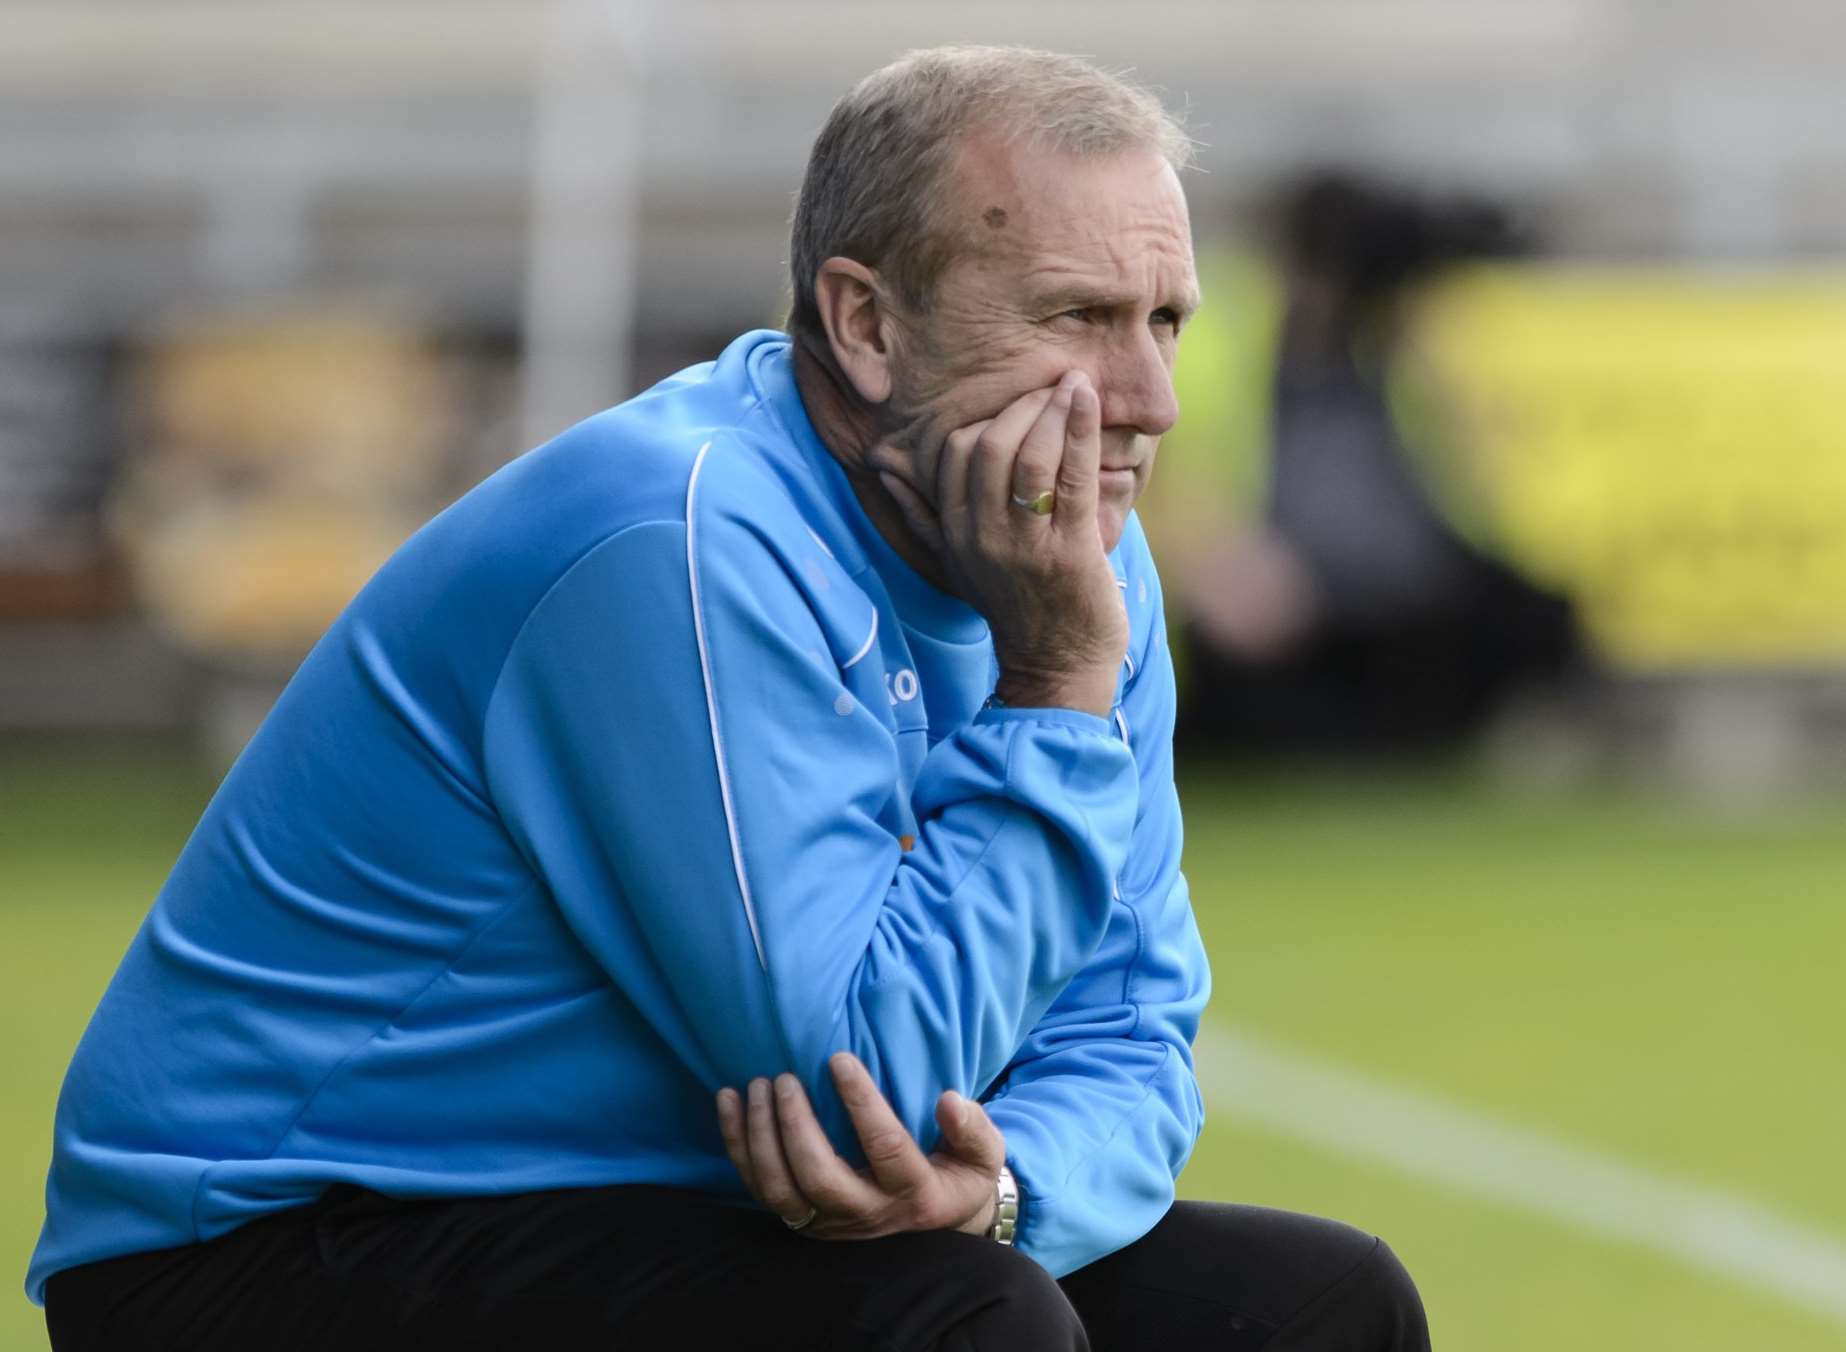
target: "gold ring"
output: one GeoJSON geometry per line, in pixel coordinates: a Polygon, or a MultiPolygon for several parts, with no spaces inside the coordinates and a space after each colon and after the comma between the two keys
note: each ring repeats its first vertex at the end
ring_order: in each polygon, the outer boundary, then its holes
{"type": "Polygon", "coordinates": [[[818,1214],[818,1208],[811,1207],[808,1213],[798,1220],[789,1220],[785,1217],[781,1218],[786,1227],[793,1231],[799,1231],[814,1221],[818,1214]]]}
{"type": "Polygon", "coordinates": [[[1055,493],[1054,489],[1047,489],[1032,498],[1025,498],[1015,494],[1011,499],[1014,506],[1039,516],[1050,515],[1054,509],[1055,493]]]}

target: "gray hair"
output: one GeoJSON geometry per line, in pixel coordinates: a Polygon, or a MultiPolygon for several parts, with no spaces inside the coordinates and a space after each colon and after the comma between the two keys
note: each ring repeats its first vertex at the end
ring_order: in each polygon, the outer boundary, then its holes
{"type": "Polygon", "coordinates": [[[955,151],[976,130],[1066,153],[1100,155],[1141,147],[1155,149],[1178,171],[1191,164],[1194,144],[1152,93],[1077,57],[1020,47],[950,46],[914,51],[866,77],[835,105],[812,148],[791,224],[792,303],[788,328],[793,335],[818,339],[824,335],[815,298],[814,277],[825,258],[844,255],[878,270],[892,281],[905,305],[924,310],[937,277],[968,238],[945,210],[955,151]]]}

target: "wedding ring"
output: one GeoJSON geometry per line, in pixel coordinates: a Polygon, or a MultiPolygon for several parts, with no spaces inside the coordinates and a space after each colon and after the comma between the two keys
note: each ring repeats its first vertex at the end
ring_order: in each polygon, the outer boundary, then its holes
{"type": "Polygon", "coordinates": [[[1011,500],[1014,506],[1040,516],[1046,516],[1053,512],[1055,500],[1055,490],[1047,489],[1032,498],[1025,498],[1015,494],[1011,500]]]}
{"type": "Polygon", "coordinates": [[[818,1214],[818,1208],[811,1207],[808,1213],[803,1217],[797,1220],[789,1220],[783,1216],[783,1223],[792,1231],[799,1231],[815,1220],[818,1214]]]}

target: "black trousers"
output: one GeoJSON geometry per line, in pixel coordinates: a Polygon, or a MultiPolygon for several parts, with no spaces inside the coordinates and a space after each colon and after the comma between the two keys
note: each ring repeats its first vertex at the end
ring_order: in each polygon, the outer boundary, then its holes
{"type": "Polygon", "coordinates": [[[446,1349],[703,1349],[1051,1352],[1085,1348],[1183,1352],[1408,1352],[1430,1346],[1420,1300],[1407,1274],[1382,1241],[1338,1223],[1257,1207],[1179,1202],[1144,1239],[1057,1282],[1028,1257],[983,1239],[945,1231],[852,1242],[805,1240],[772,1216],[676,1189],[632,1186],[431,1202],[401,1202],[350,1187],[333,1188],[319,1203],[255,1222],[208,1243],[118,1258],[57,1273],[48,1286],[47,1316],[54,1352],[256,1352],[446,1349]]]}

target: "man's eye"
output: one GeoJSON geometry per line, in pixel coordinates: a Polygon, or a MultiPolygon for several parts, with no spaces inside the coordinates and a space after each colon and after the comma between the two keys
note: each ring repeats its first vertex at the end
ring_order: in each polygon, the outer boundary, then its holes
{"type": "Polygon", "coordinates": [[[1179,314],[1173,309],[1164,307],[1153,312],[1150,318],[1150,322],[1168,327],[1177,332],[1181,326],[1181,320],[1179,314]]]}
{"type": "Polygon", "coordinates": [[[1079,322],[1088,322],[1095,318],[1095,311],[1093,307],[1077,307],[1057,313],[1053,318],[1061,320],[1073,320],[1079,322]]]}

